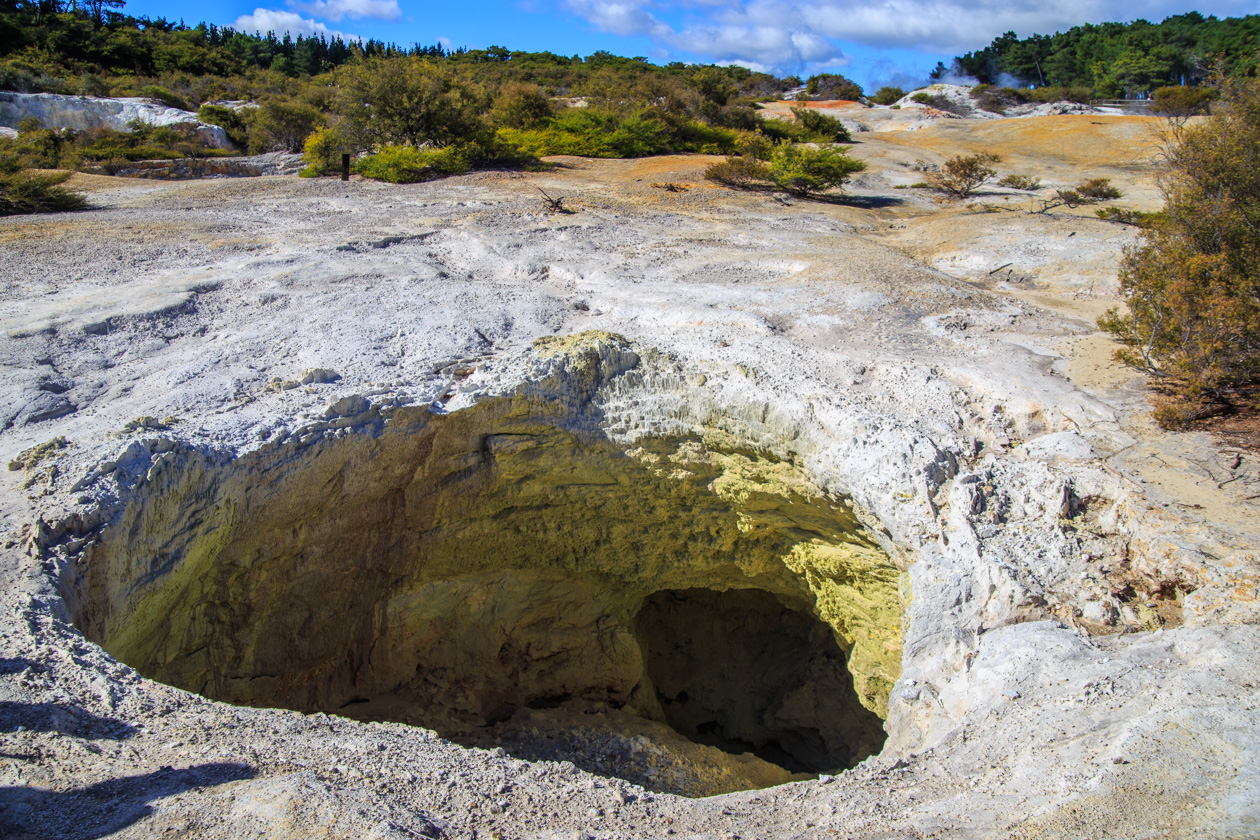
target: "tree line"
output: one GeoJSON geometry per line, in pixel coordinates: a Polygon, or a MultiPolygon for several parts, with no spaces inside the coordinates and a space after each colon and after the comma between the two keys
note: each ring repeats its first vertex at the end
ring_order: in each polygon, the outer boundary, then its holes
{"type": "Polygon", "coordinates": [[[1142,98],[1161,86],[1204,85],[1214,73],[1234,78],[1255,76],[1260,55],[1260,15],[1221,19],[1194,12],[1169,17],[1157,24],[1142,20],[1126,23],[1085,24],[1051,35],[1036,34],[1022,39],[1012,31],[997,37],[985,48],[956,57],[949,68],[940,62],[932,73],[934,80],[956,75],[976,77],[982,84],[1033,86],[1048,86],[1088,88],[1096,98],[1142,98]]]}

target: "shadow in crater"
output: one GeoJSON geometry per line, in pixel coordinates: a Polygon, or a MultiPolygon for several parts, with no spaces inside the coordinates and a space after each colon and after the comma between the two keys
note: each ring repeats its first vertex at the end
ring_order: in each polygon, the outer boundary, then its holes
{"type": "Polygon", "coordinates": [[[152,813],[150,802],[191,790],[252,778],[257,774],[253,767],[238,763],[211,763],[178,770],[166,768],[151,773],[107,781],[86,787],[59,792],[39,788],[12,786],[0,787],[0,836],[14,840],[94,840],[114,833],[134,824],[152,813]]]}

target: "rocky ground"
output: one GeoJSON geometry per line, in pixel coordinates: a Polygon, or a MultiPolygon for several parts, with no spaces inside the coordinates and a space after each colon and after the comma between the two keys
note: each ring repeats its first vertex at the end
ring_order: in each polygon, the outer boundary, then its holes
{"type": "Polygon", "coordinates": [[[1153,210],[1157,121],[1085,114],[1009,120],[937,120],[910,132],[869,126],[853,152],[871,164],[844,202],[809,202],[707,184],[701,156],[611,162],[560,158],[548,173],[481,173],[413,187],[281,177],[172,183],[75,176],[93,208],[75,215],[10,218],[0,222],[0,341],[3,477],[0,486],[0,825],[13,837],[502,837],[1252,837],[1260,830],[1260,746],[1256,455],[1200,433],[1166,434],[1153,427],[1142,379],[1116,366],[1092,320],[1115,301],[1115,265],[1135,231],[1073,210],[1039,214],[1037,196],[996,188],[959,203],[913,188],[922,168],[959,151],[994,151],[1050,188],[1108,176],[1127,193],[1120,206],[1153,210]],[[541,389],[560,406],[591,398],[609,438],[630,446],[644,434],[715,433],[800,466],[820,490],[848,499],[905,575],[901,673],[888,698],[885,750],[845,774],[698,800],[662,794],[558,762],[454,745],[421,728],[221,704],[144,678],[80,634],[76,565],[92,541],[183,451],[225,464],[255,451],[375,434],[404,406],[450,416],[488,399],[541,389]],[[536,339],[590,333],[563,353],[536,339]],[[540,186],[574,212],[547,213],[540,186]]]}

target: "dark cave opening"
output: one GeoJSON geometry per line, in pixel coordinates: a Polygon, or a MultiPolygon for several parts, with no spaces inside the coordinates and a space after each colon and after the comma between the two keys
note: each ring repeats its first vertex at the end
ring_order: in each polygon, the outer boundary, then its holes
{"type": "Polygon", "coordinates": [[[686,589],[658,591],[646,599],[635,620],[635,633],[642,651],[646,674],[666,722],[686,738],[736,754],[748,752],[796,773],[832,772],[849,768],[880,749],[885,737],[880,718],[859,703],[842,651],[829,628],[811,614],[786,606],[771,593],[755,589],[729,590],[686,589]]]}

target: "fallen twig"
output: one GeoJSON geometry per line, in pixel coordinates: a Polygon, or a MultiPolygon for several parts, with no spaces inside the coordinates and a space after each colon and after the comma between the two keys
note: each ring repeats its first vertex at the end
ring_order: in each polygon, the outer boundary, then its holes
{"type": "Polygon", "coordinates": [[[538,190],[543,196],[547,205],[549,212],[556,213],[568,214],[574,211],[563,206],[563,197],[555,198],[550,197],[542,188],[535,185],[538,190]]]}

